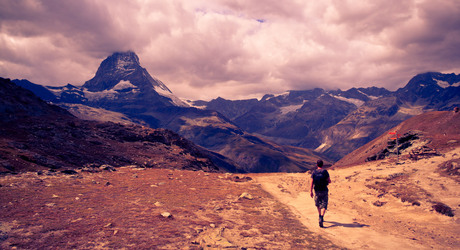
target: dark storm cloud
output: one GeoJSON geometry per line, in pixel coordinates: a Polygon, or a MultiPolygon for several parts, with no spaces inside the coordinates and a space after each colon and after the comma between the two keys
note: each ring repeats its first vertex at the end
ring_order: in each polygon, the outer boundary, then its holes
{"type": "Polygon", "coordinates": [[[218,0],[214,1],[198,0],[145,1],[119,0],[108,1],[98,0],[71,1],[67,0],[0,0],[0,75],[4,77],[23,78],[42,84],[82,84],[93,76],[101,60],[116,51],[134,50],[139,56],[141,63],[151,74],[165,82],[178,96],[191,99],[223,97],[230,98],[259,97],[266,93],[278,93],[291,89],[307,89],[315,87],[346,89],[355,86],[368,86],[375,85],[394,89],[402,86],[415,74],[427,71],[460,72],[460,17],[460,3],[454,0],[432,1],[403,1],[387,0],[359,1],[355,0],[295,1],[218,0]]]}

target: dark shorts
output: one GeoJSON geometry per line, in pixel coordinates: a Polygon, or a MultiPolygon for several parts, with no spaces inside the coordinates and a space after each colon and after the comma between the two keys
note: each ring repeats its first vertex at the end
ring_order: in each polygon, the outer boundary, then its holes
{"type": "Polygon", "coordinates": [[[315,205],[319,208],[323,208],[327,210],[328,200],[328,191],[315,191],[315,196],[314,201],[315,199],[315,205]]]}

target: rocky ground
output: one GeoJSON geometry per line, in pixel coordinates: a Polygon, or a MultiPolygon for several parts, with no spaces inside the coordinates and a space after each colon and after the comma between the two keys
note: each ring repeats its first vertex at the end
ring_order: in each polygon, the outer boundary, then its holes
{"type": "Polygon", "coordinates": [[[136,168],[127,166],[113,171],[103,171],[95,173],[85,172],[70,175],[43,171],[38,174],[34,172],[0,176],[0,249],[134,249],[186,249],[221,248],[250,249],[275,249],[340,248],[329,240],[307,229],[286,206],[275,199],[248,176],[196,171],[136,168]]]}

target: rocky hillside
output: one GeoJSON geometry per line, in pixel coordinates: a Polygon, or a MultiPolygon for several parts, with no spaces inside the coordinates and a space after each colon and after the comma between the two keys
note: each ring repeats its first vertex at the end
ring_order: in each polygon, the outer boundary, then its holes
{"type": "Polygon", "coordinates": [[[335,166],[344,166],[358,164],[362,164],[363,162],[384,159],[390,157],[396,157],[399,153],[401,160],[408,159],[417,159],[429,156],[438,155],[446,151],[460,146],[460,112],[456,111],[434,111],[415,116],[388,130],[375,139],[354,151],[335,163],[335,166]],[[399,136],[397,140],[390,138],[395,138],[395,130],[399,136]]]}
{"type": "Polygon", "coordinates": [[[136,125],[126,126],[110,122],[104,123],[80,120],[62,108],[48,104],[29,91],[15,85],[7,79],[0,78],[0,138],[0,172],[7,173],[42,170],[63,171],[79,168],[84,168],[90,171],[95,171],[102,167],[111,170],[118,166],[134,165],[139,167],[170,168],[212,171],[235,171],[236,167],[226,158],[198,147],[189,141],[170,131],[162,129],[152,129],[136,125]]]}

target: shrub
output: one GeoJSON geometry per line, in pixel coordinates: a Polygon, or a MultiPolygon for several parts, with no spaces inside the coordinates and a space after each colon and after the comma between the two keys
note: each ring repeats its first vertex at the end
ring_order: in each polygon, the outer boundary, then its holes
{"type": "Polygon", "coordinates": [[[450,217],[453,217],[454,215],[452,209],[448,206],[440,202],[436,202],[432,207],[437,212],[446,215],[450,217]]]}

